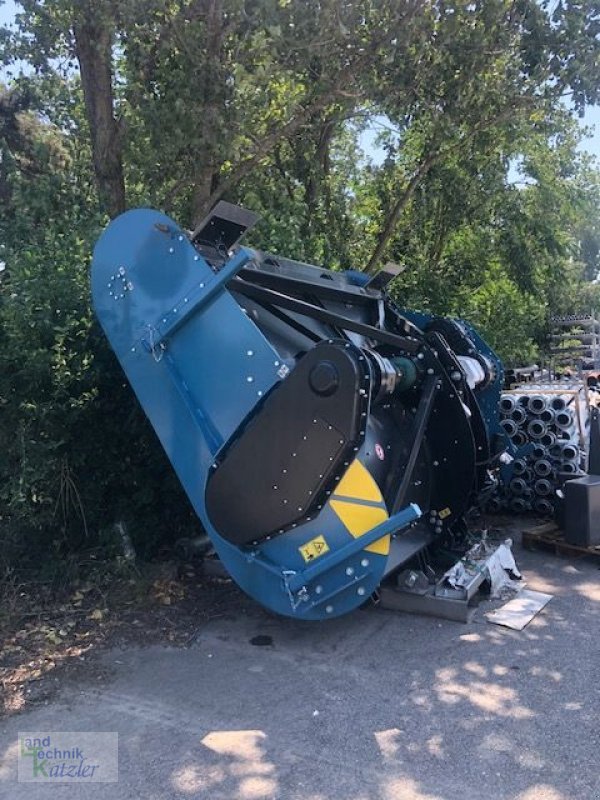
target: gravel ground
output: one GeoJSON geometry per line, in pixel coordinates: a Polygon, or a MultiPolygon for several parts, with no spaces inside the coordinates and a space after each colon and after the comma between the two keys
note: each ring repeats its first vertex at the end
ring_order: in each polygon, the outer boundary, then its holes
{"type": "Polygon", "coordinates": [[[482,603],[471,623],[463,624],[405,615],[372,607],[324,624],[300,623],[273,617],[249,603],[234,614],[201,619],[186,649],[158,643],[143,647],[127,642],[102,654],[102,672],[73,677],[43,704],[0,721],[0,797],[12,800],[47,798],[206,798],[212,800],[563,800],[600,800],[598,757],[600,749],[600,577],[597,563],[522,551],[517,544],[514,552],[530,588],[554,594],[552,602],[520,633],[487,624],[482,603]],[[18,730],[119,731],[119,780],[115,784],[47,785],[15,782],[18,730]]]}

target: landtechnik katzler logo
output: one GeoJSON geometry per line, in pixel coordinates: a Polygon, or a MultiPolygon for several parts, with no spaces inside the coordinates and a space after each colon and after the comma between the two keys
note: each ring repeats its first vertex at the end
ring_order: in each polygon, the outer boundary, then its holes
{"type": "Polygon", "coordinates": [[[58,782],[62,783],[85,782],[104,783],[118,781],[118,734],[114,732],[59,732],[38,731],[19,733],[18,764],[18,782],[58,782]]]}

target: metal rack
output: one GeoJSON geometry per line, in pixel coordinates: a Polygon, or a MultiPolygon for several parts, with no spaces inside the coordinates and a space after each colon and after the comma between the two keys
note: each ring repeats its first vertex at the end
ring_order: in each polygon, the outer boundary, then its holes
{"type": "Polygon", "coordinates": [[[553,372],[562,368],[571,367],[577,370],[579,374],[586,370],[600,368],[600,322],[594,313],[582,315],[575,315],[555,316],[551,318],[552,331],[550,335],[550,341],[549,354],[553,372]]]}

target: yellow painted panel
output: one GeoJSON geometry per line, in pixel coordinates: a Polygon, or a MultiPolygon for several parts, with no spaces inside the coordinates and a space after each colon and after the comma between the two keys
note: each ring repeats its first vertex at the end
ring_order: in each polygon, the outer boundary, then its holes
{"type": "MultiPolygon", "coordinates": [[[[359,503],[348,502],[331,499],[330,506],[354,538],[358,538],[388,518],[387,511],[383,508],[372,506],[366,506],[359,503]]],[[[385,555],[389,553],[390,536],[386,535],[364,549],[368,551],[385,555]]]]}
{"type": "Polygon", "coordinates": [[[356,458],[349,467],[335,490],[334,495],[354,498],[358,500],[368,500],[374,502],[384,502],[381,493],[377,484],[365,466],[356,458]]]}

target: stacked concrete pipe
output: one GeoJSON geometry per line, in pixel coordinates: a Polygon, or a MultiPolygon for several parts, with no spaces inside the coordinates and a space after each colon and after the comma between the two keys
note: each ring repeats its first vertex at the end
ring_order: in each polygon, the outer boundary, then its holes
{"type": "Polygon", "coordinates": [[[583,446],[588,414],[583,387],[572,384],[564,387],[558,384],[533,386],[529,384],[504,393],[500,402],[501,425],[512,445],[515,457],[511,464],[502,470],[502,480],[498,491],[487,506],[489,511],[509,510],[518,513],[533,511],[545,515],[552,515],[557,492],[568,478],[582,474],[585,469],[585,455],[583,446]]]}

